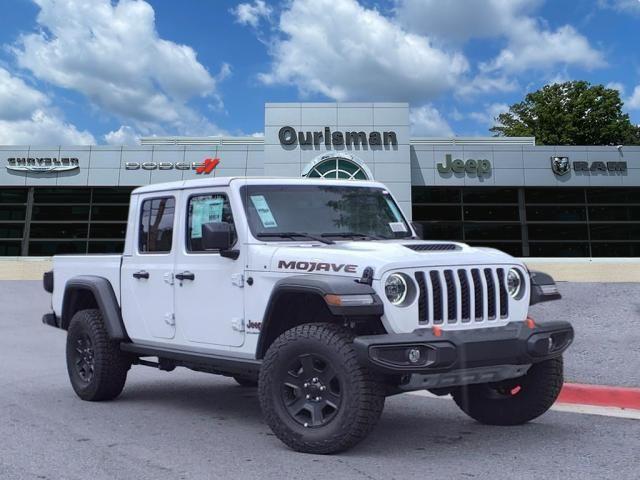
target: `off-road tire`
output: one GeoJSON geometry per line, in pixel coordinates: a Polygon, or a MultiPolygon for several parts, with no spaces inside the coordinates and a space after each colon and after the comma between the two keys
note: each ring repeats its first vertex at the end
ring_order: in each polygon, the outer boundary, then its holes
{"type": "Polygon", "coordinates": [[[491,425],[520,425],[532,420],[543,414],[553,405],[559,394],[563,384],[563,357],[558,357],[533,364],[524,376],[494,384],[483,384],[471,385],[457,389],[452,394],[455,402],[466,414],[481,423],[491,425]]]}
{"type": "Polygon", "coordinates": [[[68,329],[66,349],[67,368],[72,387],[78,396],[83,400],[94,401],[112,400],[122,392],[131,363],[130,359],[124,353],[120,351],[118,343],[110,340],[102,319],[102,315],[98,309],[79,310],[72,318],[68,329]],[[80,340],[83,346],[89,344],[93,361],[92,374],[83,379],[76,365],[80,362],[78,349],[80,340]]]}
{"type": "Polygon", "coordinates": [[[256,387],[258,386],[258,382],[257,379],[250,378],[241,376],[233,376],[234,379],[240,386],[249,388],[256,387]]]}
{"type": "Polygon", "coordinates": [[[353,334],[341,326],[325,323],[314,323],[299,326],[286,331],[275,340],[266,353],[259,376],[259,399],[266,422],[279,439],[294,450],[307,453],[328,454],[347,450],[366,437],[376,424],[383,410],[385,398],[383,388],[367,370],[358,363],[353,345],[353,334]],[[281,392],[288,374],[289,362],[306,355],[317,355],[327,360],[333,370],[334,380],[339,383],[341,401],[332,418],[320,426],[304,427],[288,411],[281,392]]]}

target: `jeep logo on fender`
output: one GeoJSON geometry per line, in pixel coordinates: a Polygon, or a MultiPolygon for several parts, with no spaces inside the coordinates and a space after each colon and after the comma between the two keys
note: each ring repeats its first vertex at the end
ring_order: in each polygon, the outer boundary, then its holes
{"type": "Polygon", "coordinates": [[[437,168],[439,173],[445,174],[453,172],[458,173],[477,174],[478,177],[489,174],[491,171],[491,162],[486,159],[469,159],[465,161],[461,159],[452,159],[452,154],[445,154],[445,163],[438,163],[437,168]]]}
{"type": "Polygon", "coordinates": [[[358,266],[353,264],[340,264],[305,261],[291,261],[279,260],[278,265],[278,269],[300,270],[310,272],[318,271],[335,272],[343,271],[346,273],[357,273],[358,266]]]}

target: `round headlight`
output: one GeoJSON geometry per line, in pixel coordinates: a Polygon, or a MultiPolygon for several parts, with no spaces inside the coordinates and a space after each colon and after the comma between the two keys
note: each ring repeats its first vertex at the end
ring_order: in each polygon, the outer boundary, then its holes
{"type": "Polygon", "coordinates": [[[514,269],[510,269],[507,276],[507,291],[511,297],[516,298],[519,294],[521,290],[523,282],[522,276],[518,270],[514,269]]]}
{"type": "Polygon", "coordinates": [[[403,275],[395,273],[390,275],[387,279],[385,283],[385,294],[387,298],[392,304],[397,305],[403,303],[406,297],[408,288],[407,283],[403,275]]]}

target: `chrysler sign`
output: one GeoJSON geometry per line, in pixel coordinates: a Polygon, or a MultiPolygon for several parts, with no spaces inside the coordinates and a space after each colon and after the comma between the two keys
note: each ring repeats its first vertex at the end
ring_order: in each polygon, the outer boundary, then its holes
{"type": "Polygon", "coordinates": [[[40,173],[45,173],[67,171],[79,169],[79,162],[78,158],[70,157],[11,157],[7,159],[6,169],[12,171],[22,171],[40,173]]]}

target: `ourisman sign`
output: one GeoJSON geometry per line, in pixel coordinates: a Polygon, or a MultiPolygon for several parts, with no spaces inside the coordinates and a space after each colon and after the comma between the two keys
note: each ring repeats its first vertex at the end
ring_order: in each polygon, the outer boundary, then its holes
{"type": "Polygon", "coordinates": [[[317,146],[323,143],[326,147],[339,146],[355,146],[359,147],[376,146],[396,146],[398,145],[396,132],[392,131],[372,131],[368,134],[363,131],[336,131],[332,132],[329,126],[320,131],[315,131],[297,132],[292,126],[284,126],[279,131],[278,135],[280,143],[285,146],[302,145],[312,145],[317,146]]]}

